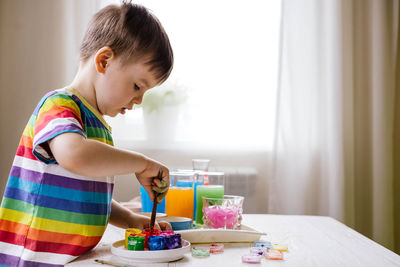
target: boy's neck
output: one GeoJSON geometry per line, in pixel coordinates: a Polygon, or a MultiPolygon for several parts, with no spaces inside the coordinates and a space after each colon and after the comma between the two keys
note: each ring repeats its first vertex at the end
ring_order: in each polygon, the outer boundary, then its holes
{"type": "Polygon", "coordinates": [[[79,68],[77,73],[74,79],[70,85],[68,86],[76,90],[80,95],[84,97],[87,102],[97,110],[98,110],[97,102],[96,97],[96,93],[94,85],[95,74],[93,70],[94,70],[94,67],[89,64],[89,62],[84,63],[80,62],[79,68]]]}

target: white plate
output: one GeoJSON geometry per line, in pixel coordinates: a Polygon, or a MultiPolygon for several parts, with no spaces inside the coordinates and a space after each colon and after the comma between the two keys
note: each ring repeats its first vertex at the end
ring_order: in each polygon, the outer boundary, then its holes
{"type": "Polygon", "coordinates": [[[258,241],[262,235],[266,235],[266,233],[260,232],[254,229],[244,225],[242,225],[241,230],[221,229],[196,229],[176,231],[174,232],[181,234],[182,239],[184,239],[192,243],[210,243],[217,242],[232,243],[251,242],[258,241]]]}
{"type": "Polygon", "coordinates": [[[143,251],[139,251],[127,250],[124,246],[125,240],[121,240],[113,243],[111,247],[111,251],[114,255],[138,262],[145,262],[149,263],[151,262],[155,263],[162,262],[168,262],[178,260],[184,257],[184,254],[190,252],[190,242],[186,241],[187,240],[182,239],[182,248],[167,250],[149,251],[151,250],[143,251]]]}

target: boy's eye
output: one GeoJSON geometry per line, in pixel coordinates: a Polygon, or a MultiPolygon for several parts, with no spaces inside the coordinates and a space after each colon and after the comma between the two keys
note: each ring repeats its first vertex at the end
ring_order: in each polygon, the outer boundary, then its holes
{"type": "Polygon", "coordinates": [[[134,89],[138,91],[140,90],[140,87],[136,84],[134,84],[134,89]]]}

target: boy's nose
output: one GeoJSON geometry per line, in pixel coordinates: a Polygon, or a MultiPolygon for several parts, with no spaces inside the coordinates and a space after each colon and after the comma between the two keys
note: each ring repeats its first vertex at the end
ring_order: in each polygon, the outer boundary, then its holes
{"type": "Polygon", "coordinates": [[[139,104],[141,104],[143,99],[143,95],[139,96],[138,96],[134,98],[132,102],[133,102],[133,104],[141,105],[139,104]]]}

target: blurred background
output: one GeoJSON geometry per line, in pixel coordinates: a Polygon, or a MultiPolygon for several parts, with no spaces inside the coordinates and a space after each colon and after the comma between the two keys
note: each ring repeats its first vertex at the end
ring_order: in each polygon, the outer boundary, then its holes
{"type": "MultiPolygon", "coordinates": [[[[159,19],[168,33],[175,55],[174,69],[168,81],[147,93],[142,105],[122,116],[106,119],[113,128],[113,135],[116,146],[141,152],[168,165],[172,169],[192,169],[192,158],[210,158],[209,170],[225,172],[225,193],[245,196],[244,212],[331,216],[395,252],[400,253],[400,187],[400,85],[399,0],[298,0],[210,1],[154,0],[150,1],[134,1],[149,7],[159,19]]],[[[88,22],[94,13],[105,6],[120,1],[70,0],[0,0],[0,118],[2,127],[0,133],[0,192],[3,192],[19,139],[33,109],[46,92],[69,85],[76,73],[79,61],[79,45],[88,22]]],[[[139,196],[139,186],[133,174],[116,178],[114,198],[123,202],[139,196]]]]}

